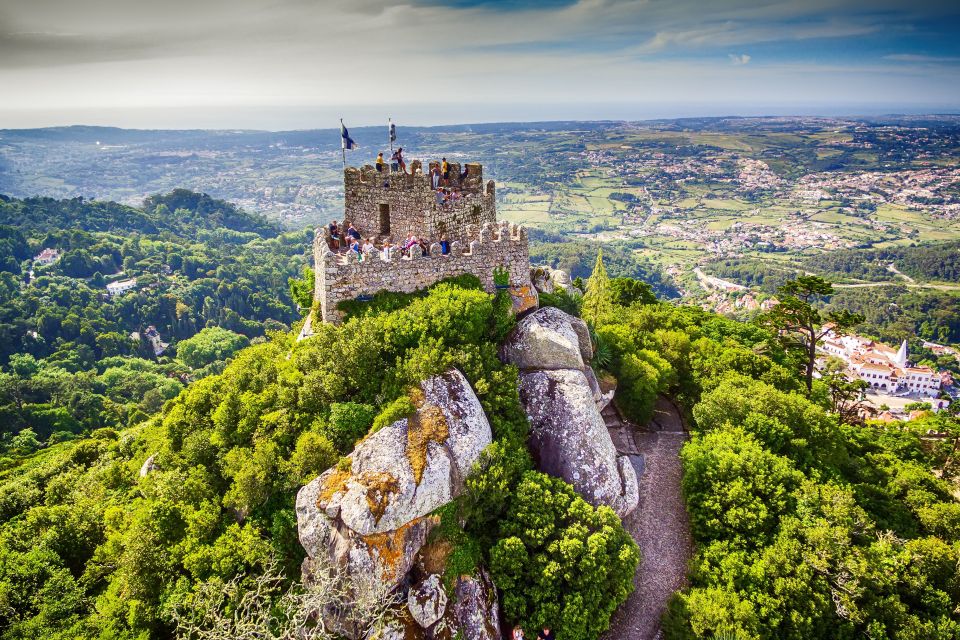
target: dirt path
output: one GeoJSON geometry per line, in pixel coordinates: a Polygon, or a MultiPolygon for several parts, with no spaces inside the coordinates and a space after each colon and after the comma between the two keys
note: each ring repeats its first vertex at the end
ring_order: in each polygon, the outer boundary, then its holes
{"type": "Polygon", "coordinates": [[[720,289],[726,291],[739,291],[746,290],[745,286],[705,274],[699,266],[694,269],[694,273],[703,287],[709,291],[711,289],[720,289]]]}
{"type": "Polygon", "coordinates": [[[659,636],[661,616],[672,594],[686,584],[687,564],[692,552],[688,518],[680,490],[681,470],[679,451],[686,438],[680,417],[672,403],[661,398],[648,432],[635,432],[632,437],[642,460],[640,482],[640,503],[638,509],[623,523],[640,546],[643,559],[635,577],[635,591],[612,617],[610,630],[602,637],[606,640],[651,640],[659,636]]]}
{"type": "Polygon", "coordinates": [[[913,284],[915,283],[915,279],[903,273],[896,268],[894,263],[889,263],[887,266],[887,270],[899,276],[909,283],[913,284]]]}

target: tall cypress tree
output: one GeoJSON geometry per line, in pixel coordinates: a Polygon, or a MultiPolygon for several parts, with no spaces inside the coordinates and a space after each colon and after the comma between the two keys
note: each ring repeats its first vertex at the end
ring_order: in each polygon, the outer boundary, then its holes
{"type": "Polygon", "coordinates": [[[613,309],[612,297],[609,278],[603,262],[601,249],[598,254],[592,273],[587,282],[582,305],[581,315],[583,319],[592,324],[596,324],[599,320],[607,316],[613,309]]]}

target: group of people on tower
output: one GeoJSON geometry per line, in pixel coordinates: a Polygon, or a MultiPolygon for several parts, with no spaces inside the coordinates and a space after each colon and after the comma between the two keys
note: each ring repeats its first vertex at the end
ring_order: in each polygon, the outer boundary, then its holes
{"type": "MultiPolygon", "coordinates": [[[[394,250],[399,247],[401,257],[411,256],[414,251],[420,251],[422,256],[429,256],[431,243],[424,238],[419,238],[409,231],[403,243],[394,246],[388,238],[384,239],[378,248],[373,238],[362,236],[352,223],[346,221],[341,225],[335,220],[328,225],[329,237],[329,248],[334,252],[343,254],[351,252],[355,253],[360,261],[368,259],[375,253],[379,253],[382,260],[389,261],[394,250]]],[[[442,256],[450,253],[451,245],[446,235],[442,235],[438,242],[442,256]]]]}
{"type": "MultiPolygon", "coordinates": [[[[436,190],[442,187],[450,187],[451,166],[444,156],[439,163],[432,163],[430,171],[432,188],[436,190]]],[[[393,154],[390,161],[391,166],[391,170],[406,172],[406,165],[403,156],[403,148],[399,147],[393,154]]],[[[387,162],[384,157],[384,153],[382,151],[378,153],[375,162],[375,167],[377,171],[382,173],[387,170],[387,162]]],[[[461,183],[468,177],[469,173],[467,166],[464,164],[459,175],[461,183]]]]}
{"type": "MultiPolygon", "coordinates": [[[[406,173],[406,165],[403,156],[403,148],[399,147],[393,154],[391,158],[392,169],[406,173]]],[[[383,152],[379,152],[375,162],[375,166],[378,172],[384,172],[387,167],[384,157],[383,152]]]]}

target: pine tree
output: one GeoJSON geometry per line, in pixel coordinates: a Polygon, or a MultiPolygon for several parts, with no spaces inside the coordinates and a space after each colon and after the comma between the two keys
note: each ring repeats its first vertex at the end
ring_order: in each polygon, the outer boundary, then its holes
{"type": "Polygon", "coordinates": [[[602,250],[599,250],[593,271],[587,282],[583,301],[581,314],[582,318],[591,324],[595,324],[612,312],[613,304],[609,278],[602,257],[602,250]]]}

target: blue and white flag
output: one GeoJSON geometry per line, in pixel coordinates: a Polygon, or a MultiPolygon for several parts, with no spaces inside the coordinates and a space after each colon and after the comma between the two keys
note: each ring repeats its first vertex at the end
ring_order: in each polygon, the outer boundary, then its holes
{"type": "Polygon", "coordinates": [[[351,150],[357,147],[357,145],[354,140],[350,137],[347,129],[341,119],[341,137],[342,149],[347,150],[351,150]]]}
{"type": "Polygon", "coordinates": [[[397,137],[396,136],[396,128],[394,123],[392,123],[392,120],[388,120],[389,134],[389,139],[391,143],[396,141],[397,137]]]}

